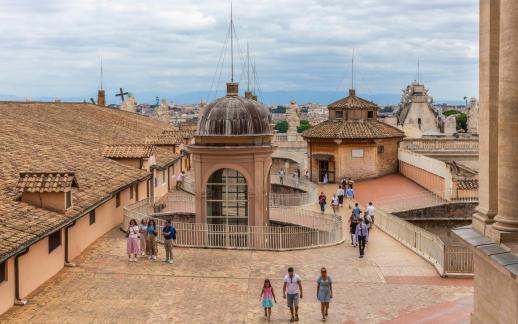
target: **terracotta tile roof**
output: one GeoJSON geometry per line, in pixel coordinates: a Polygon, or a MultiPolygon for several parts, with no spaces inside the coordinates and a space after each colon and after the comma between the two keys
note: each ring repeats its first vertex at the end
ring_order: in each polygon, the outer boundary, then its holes
{"type": "Polygon", "coordinates": [[[179,135],[160,134],[158,135],[154,135],[146,137],[145,142],[147,144],[158,146],[180,145],[180,144],[184,143],[184,139],[183,137],[179,135]]]}
{"type": "Polygon", "coordinates": [[[194,135],[195,134],[195,130],[171,130],[173,131],[168,130],[162,132],[162,135],[173,136],[179,136],[185,139],[191,139],[194,135]]]}
{"type": "Polygon", "coordinates": [[[152,145],[144,144],[112,144],[105,146],[103,152],[103,156],[107,158],[149,158],[154,152],[154,148],[152,145]]]}
{"type": "Polygon", "coordinates": [[[404,137],[404,133],[398,129],[385,123],[374,120],[327,120],[303,132],[302,136],[305,138],[318,138],[341,139],[368,139],[385,138],[404,137]]]}
{"type": "Polygon", "coordinates": [[[378,106],[374,103],[359,97],[355,95],[355,91],[350,89],[349,96],[334,102],[328,105],[328,108],[349,109],[378,109],[378,106]]]}
{"type": "Polygon", "coordinates": [[[173,163],[175,161],[180,159],[181,155],[174,152],[175,151],[171,148],[165,147],[161,146],[163,147],[156,147],[156,152],[155,157],[156,159],[154,163],[160,167],[164,167],[169,165],[173,163]]]}
{"type": "Polygon", "coordinates": [[[72,187],[79,187],[74,172],[61,173],[57,172],[21,172],[17,185],[18,191],[21,192],[62,192],[67,191],[72,187]]]}
{"type": "Polygon", "coordinates": [[[457,189],[464,190],[475,190],[479,188],[479,184],[477,179],[465,179],[463,180],[458,180],[457,183],[457,189]]]}
{"type": "Polygon", "coordinates": [[[0,262],[25,247],[32,241],[66,224],[125,186],[148,176],[147,172],[104,157],[102,153],[105,146],[111,144],[143,142],[145,137],[174,129],[168,125],[141,115],[80,103],[0,102],[0,124],[2,128],[0,132],[0,174],[0,262]],[[80,187],[72,192],[73,206],[65,215],[32,206],[18,200],[19,196],[17,185],[20,173],[28,170],[49,171],[63,170],[74,172],[80,187]]]}

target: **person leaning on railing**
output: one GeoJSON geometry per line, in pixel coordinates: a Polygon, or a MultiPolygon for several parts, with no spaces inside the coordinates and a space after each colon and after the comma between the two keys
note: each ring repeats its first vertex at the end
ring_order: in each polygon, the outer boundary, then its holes
{"type": "Polygon", "coordinates": [[[185,176],[185,172],[183,171],[181,171],[178,175],[176,179],[176,188],[177,190],[181,188],[183,185],[184,180],[185,176]]]}

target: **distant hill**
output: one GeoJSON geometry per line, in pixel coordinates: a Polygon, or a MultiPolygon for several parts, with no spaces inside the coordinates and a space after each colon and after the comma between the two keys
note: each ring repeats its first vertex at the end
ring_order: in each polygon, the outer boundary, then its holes
{"type": "MultiPolygon", "coordinates": [[[[315,103],[328,104],[346,96],[347,92],[333,91],[295,90],[297,91],[278,91],[264,92],[258,99],[265,104],[278,104],[282,105],[287,104],[294,99],[300,104],[305,103],[315,103]]],[[[156,97],[163,98],[172,99],[174,103],[187,104],[199,104],[201,100],[210,101],[214,100],[216,96],[220,97],[224,95],[224,90],[219,90],[216,95],[213,91],[211,95],[208,91],[202,91],[188,92],[177,94],[154,92],[145,91],[143,92],[134,92],[137,99],[138,103],[143,103],[156,104],[156,97]]],[[[7,101],[24,101],[29,98],[33,101],[54,101],[58,99],[64,102],[80,102],[85,101],[89,102],[89,98],[93,95],[86,95],[82,97],[66,97],[60,98],[54,97],[23,97],[6,94],[0,94],[0,100],[7,101]]],[[[385,105],[398,104],[400,101],[400,94],[370,94],[356,93],[363,98],[370,100],[379,105],[385,105]]],[[[452,105],[462,105],[466,103],[462,100],[434,99],[434,103],[444,103],[452,105]]],[[[119,101],[115,96],[107,95],[107,104],[115,103],[118,105],[119,101]]]]}

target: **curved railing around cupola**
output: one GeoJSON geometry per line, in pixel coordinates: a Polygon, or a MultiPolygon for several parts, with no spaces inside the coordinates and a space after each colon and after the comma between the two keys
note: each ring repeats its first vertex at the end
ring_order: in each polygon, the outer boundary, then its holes
{"type": "Polygon", "coordinates": [[[130,219],[135,219],[139,224],[142,219],[148,220],[152,218],[159,227],[158,242],[164,241],[160,231],[165,225],[167,219],[172,219],[173,225],[177,231],[177,239],[174,245],[185,247],[222,248],[282,251],[286,250],[316,248],[338,244],[344,241],[344,227],[341,217],[295,207],[283,208],[270,208],[270,220],[280,224],[265,226],[233,225],[198,223],[191,223],[175,221],[175,215],[194,214],[195,196],[173,192],[154,203],[147,199],[124,208],[124,220],[122,228],[127,229],[130,219]]]}

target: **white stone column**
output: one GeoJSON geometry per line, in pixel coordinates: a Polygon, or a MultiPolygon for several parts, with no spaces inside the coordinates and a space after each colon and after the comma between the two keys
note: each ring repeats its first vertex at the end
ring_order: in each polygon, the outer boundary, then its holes
{"type": "Polygon", "coordinates": [[[506,0],[501,2],[500,21],[500,46],[499,95],[498,142],[498,211],[493,228],[503,232],[518,232],[518,89],[518,1],[506,0]]]}
{"type": "Polygon", "coordinates": [[[480,0],[480,32],[479,67],[480,79],[479,92],[480,100],[479,123],[479,204],[473,217],[473,228],[484,234],[486,230],[486,226],[492,224],[498,209],[498,107],[499,85],[499,55],[500,33],[500,0],[480,0]]]}

